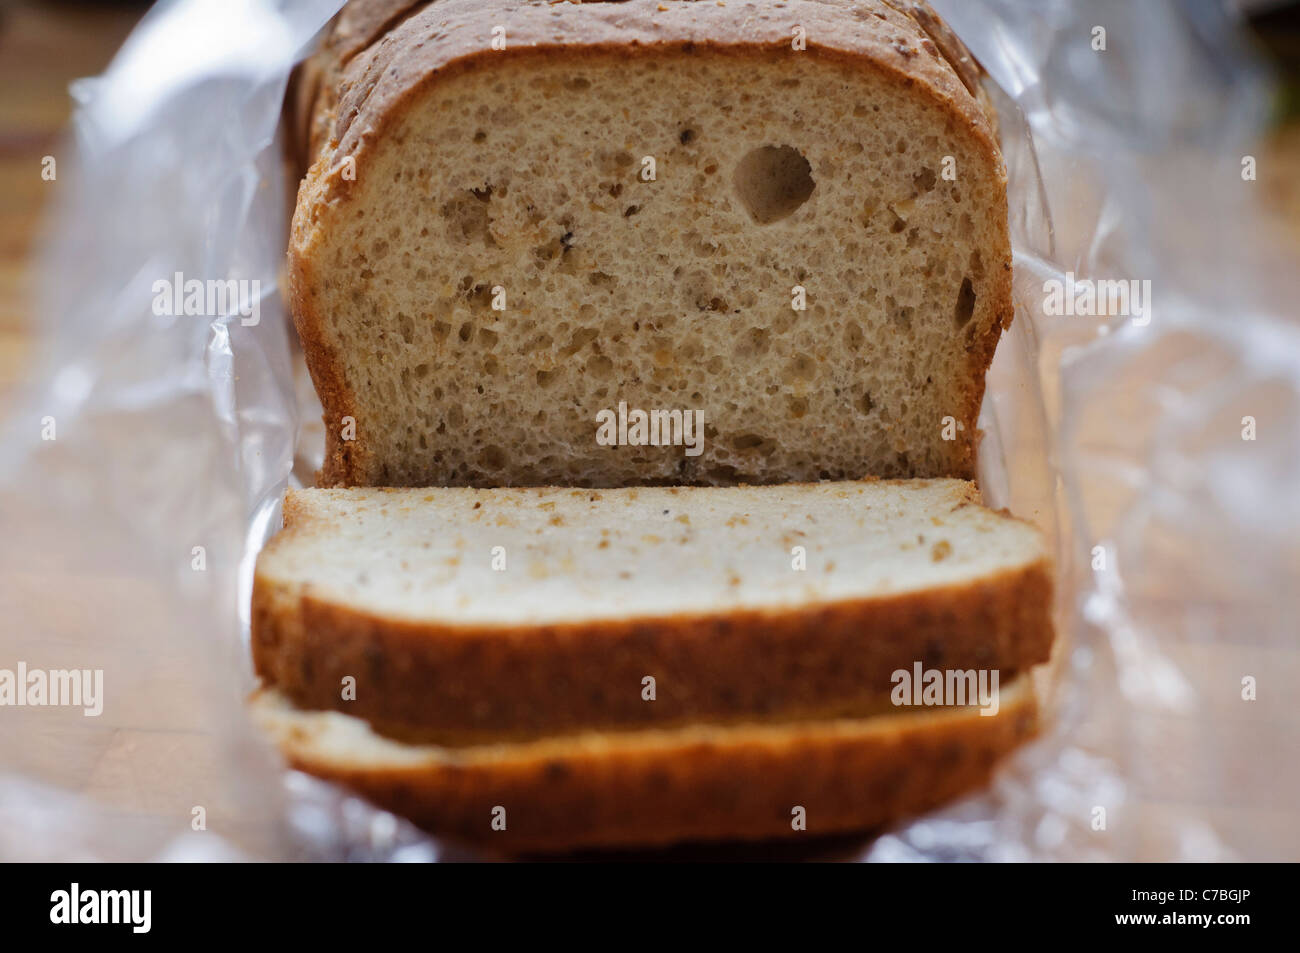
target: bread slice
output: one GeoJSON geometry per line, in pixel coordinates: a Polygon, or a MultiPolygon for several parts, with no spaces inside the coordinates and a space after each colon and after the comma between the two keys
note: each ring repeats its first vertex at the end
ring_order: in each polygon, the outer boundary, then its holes
{"type": "Polygon", "coordinates": [[[973,476],[977,415],[994,346],[1012,315],[1005,172],[989,110],[968,55],[922,3],[795,0],[770,8],[672,0],[552,4],[497,0],[443,0],[430,4],[355,0],[307,88],[318,155],[300,190],[289,252],[291,306],[324,411],[327,440],[323,485],[528,485],[729,484],[885,476],[973,476]],[[662,435],[637,429],[637,413],[683,414],[662,435]],[[629,427],[608,446],[599,430],[622,405],[629,427]]]}
{"type": "Polygon", "coordinates": [[[578,734],[523,743],[457,748],[403,744],[376,734],[363,720],[335,712],[306,712],[292,706],[282,694],[266,690],[253,699],[254,716],[294,767],[343,785],[431,831],[510,853],[699,841],[805,837],[871,829],[932,808],[986,783],[997,761],[1035,733],[1037,708],[1028,675],[1001,689],[999,712],[987,717],[974,708],[923,709],[868,718],[723,727],[704,724],[670,730],[578,734]],[[800,807],[807,827],[795,830],[800,807]]]}
{"type": "Polygon", "coordinates": [[[411,13],[429,4],[418,0],[351,0],[345,4],[331,23],[318,50],[301,63],[291,77],[285,105],[287,147],[298,164],[296,176],[300,179],[328,141],[345,68],[354,58],[395,28],[411,13]]]}
{"type": "Polygon", "coordinates": [[[971,484],[958,480],[874,481],[730,488],[514,489],[337,489],[290,492],[285,502],[285,529],[264,548],[256,565],[251,642],[259,676],[304,708],[345,710],[397,738],[463,745],[587,730],[803,718],[860,717],[888,708],[895,672],[914,668],[998,669],[1002,681],[1048,658],[1052,637],[1050,567],[1039,533],[1029,525],[982,507],[971,484]]]}

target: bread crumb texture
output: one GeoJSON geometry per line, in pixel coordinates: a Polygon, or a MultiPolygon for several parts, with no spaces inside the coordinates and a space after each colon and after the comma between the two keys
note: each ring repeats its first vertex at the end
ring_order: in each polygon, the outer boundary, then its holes
{"type": "MultiPolygon", "coordinates": [[[[307,351],[323,394],[331,444],[324,482],[384,485],[530,485],[725,484],[890,476],[972,476],[976,419],[987,361],[1010,311],[1005,179],[1000,156],[983,129],[930,87],[864,61],[789,50],[785,48],[712,49],[489,56],[413,88],[357,160],[355,182],[339,180],[339,142],[322,156],[300,202],[294,252],[300,259],[299,325],[319,323],[319,347],[307,351]],[[702,454],[687,456],[681,446],[602,446],[596,441],[597,414],[623,401],[629,408],[700,411],[705,435],[702,454]],[[344,413],[356,417],[355,443],[343,447],[337,436],[344,413]]],[[[914,54],[941,61],[891,12],[914,54]]],[[[362,112],[343,139],[365,141],[357,125],[381,120],[362,112]]]]}
{"type": "Polygon", "coordinates": [[[290,493],[286,530],[271,541],[258,559],[258,584],[300,587],[319,598],[388,617],[459,624],[535,624],[729,611],[738,608],[797,607],[926,591],[1031,566],[1045,559],[1041,536],[1033,527],[980,506],[974,486],[961,480],[877,481],[704,489],[628,488],[599,491],[574,489],[315,490],[290,493]],[[934,525],[934,514],[943,514],[944,526],[934,525]]]}

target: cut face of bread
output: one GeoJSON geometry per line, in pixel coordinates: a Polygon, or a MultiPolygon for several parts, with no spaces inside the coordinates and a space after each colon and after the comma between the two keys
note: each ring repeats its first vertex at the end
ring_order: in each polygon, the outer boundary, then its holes
{"type": "Polygon", "coordinates": [[[432,831],[505,853],[669,844],[682,841],[802,837],[871,829],[929,809],[986,783],[997,761],[1035,733],[1037,708],[1028,675],[1002,688],[999,712],[987,717],[972,707],[916,710],[871,718],[728,727],[701,725],[669,730],[577,734],[524,743],[458,748],[403,744],[376,734],[363,720],[334,712],[303,712],[276,691],[262,691],[252,702],[255,719],[295,767],[340,783],[432,831]],[[803,810],[804,829],[795,828],[797,809],[803,810]]]}
{"type": "Polygon", "coordinates": [[[361,716],[390,736],[456,745],[534,738],[557,732],[652,725],[861,716],[888,708],[899,669],[998,670],[1003,681],[1048,657],[1052,637],[1050,565],[1036,529],[982,507],[972,485],[955,479],[723,488],[324,490],[290,492],[285,505],[286,529],[266,546],[257,563],[251,636],[257,673],[304,708],[337,708],[361,716]]]}
{"type": "Polygon", "coordinates": [[[755,18],[749,6],[631,0],[625,3],[529,4],[444,1],[403,11],[391,32],[335,69],[337,88],[322,98],[333,132],[300,191],[289,254],[293,311],[326,415],[326,485],[527,485],[728,484],[887,476],[970,476],[985,371],[1011,311],[1005,175],[989,115],[936,43],[914,19],[876,0],[840,4],[795,0],[755,18]],[[496,26],[504,27],[504,50],[491,47],[496,26]],[[795,26],[806,33],[806,49],[791,41],[795,26]]]}

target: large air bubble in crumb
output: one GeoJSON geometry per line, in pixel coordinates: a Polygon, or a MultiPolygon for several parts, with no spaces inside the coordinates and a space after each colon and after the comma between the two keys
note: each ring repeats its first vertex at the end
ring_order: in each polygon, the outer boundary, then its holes
{"type": "Polygon", "coordinates": [[[816,186],[809,162],[798,150],[789,145],[761,147],[750,152],[738,163],[734,175],[734,185],[738,196],[756,223],[767,224],[789,217],[810,197],[816,186]]]}

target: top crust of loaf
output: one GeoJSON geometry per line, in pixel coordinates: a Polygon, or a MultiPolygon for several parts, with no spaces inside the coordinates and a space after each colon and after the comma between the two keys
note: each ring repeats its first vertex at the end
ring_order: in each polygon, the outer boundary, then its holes
{"type": "Polygon", "coordinates": [[[512,0],[448,0],[422,5],[403,0],[371,0],[349,5],[342,14],[328,53],[340,66],[340,92],[323,169],[314,166],[303,193],[321,191],[312,200],[329,203],[341,198],[354,180],[342,177],[342,159],[349,156],[360,163],[367,149],[380,139],[396,114],[428,84],[446,76],[452,68],[466,68],[476,59],[533,51],[568,57],[581,51],[638,54],[676,49],[686,52],[748,52],[789,49],[791,22],[806,29],[809,54],[836,58],[894,75],[906,85],[924,89],[985,140],[990,151],[1000,156],[993,112],[977,83],[977,68],[967,51],[926,4],[900,0],[788,0],[777,17],[766,5],[751,3],[721,7],[703,2],[640,0],[616,3],[558,3],[512,0]],[[502,52],[489,46],[494,26],[505,27],[510,45],[502,52]]]}
{"type": "MultiPolygon", "coordinates": [[[[343,12],[315,70],[318,87],[311,137],[316,158],[300,189],[290,245],[289,286],[292,308],[314,382],[329,420],[358,416],[359,403],[328,333],[317,293],[324,278],[317,255],[333,228],[347,216],[357,178],[347,170],[361,167],[429,87],[463,71],[538,57],[550,62],[578,61],[591,56],[710,55],[753,57],[783,56],[790,52],[790,24],[797,23],[808,33],[806,55],[877,74],[940,107],[989,163],[981,173],[1006,183],[993,112],[978,82],[978,70],[968,53],[924,4],[901,0],[790,0],[778,10],[765,5],[643,0],[614,3],[554,3],[513,0],[445,0],[424,4],[400,0],[354,0],[343,12]],[[503,26],[510,41],[505,51],[491,50],[492,30],[503,26]]],[[[994,316],[967,343],[969,386],[951,411],[961,427],[945,470],[827,473],[821,476],[974,476],[978,410],[983,394],[983,378],[1001,333],[1012,319],[1008,243],[995,242],[993,273],[980,297],[994,316]]],[[[343,441],[330,426],[321,485],[360,485],[391,482],[380,478],[365,437],[343,441]]]]}

